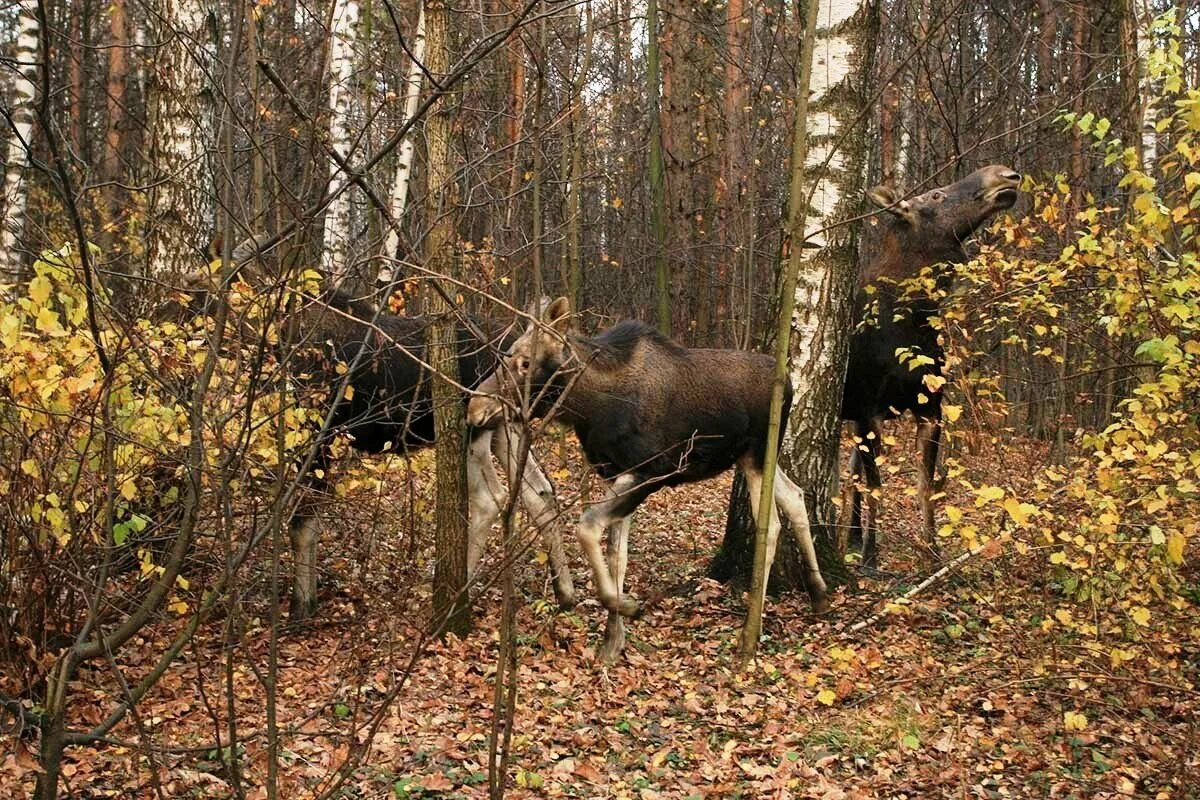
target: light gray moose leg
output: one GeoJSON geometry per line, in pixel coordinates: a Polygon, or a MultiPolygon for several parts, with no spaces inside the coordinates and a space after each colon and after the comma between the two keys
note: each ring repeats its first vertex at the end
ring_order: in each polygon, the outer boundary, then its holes
{"type": "Polygon", "coordinates": [[[492,526],[498,518],[501,509],[498,500],[502,495],[503,491],[491,459],[491,452],[493,444],[493,431],[484,431],[471,440],[468,448],[467,465],[467,481],[469,508],[469,516],[467,550],[467,576],[469,581],[475,577],[492,526]]]}
{"type": "MultiPolygon", "coordinates": [[[[632,519],[631,514],[608,528],[608,548],[609,570],[619,595],[623,593],[628,559],[628,542],[632,519]]],[[[609,610],[606,624],[605,639],[598,654],[599,660],[603,663],[614,663],[623,650],[625,642],[625,631],[624,618],[618,611],[609,610]]]]}
{"type": "Polygon", "coordinates": [[[607,528],[622,522],[624,518],[616,514],[615,510],[629,500],[624,495],[637,487],[637,480],[631,475],[621,475],[611,486],[609,497],[589,507],[581,517],[577,533],[578,539],[591,568],[599,599],[606,609],[630,617],[638,615],[640,607],[635,597],[622,595],[605,559],[601,546],[601,540],[607,528]]]}
{"type": "Polygon", "coordinates": [[[309,618],[317,611],[317,547],[319,535],[319,523],[315,508],[308,508],[303,515],[298,513],[292,520],[289,532],[292,546],[293,562],[293,587],[290,610],[291,619],[297,621],[309,618]]]}
{"type": "MultiPolygon", "coordinates": [[[[576,604],[574,587],[560,532],[558,506],[552,485],[531,450],[526,459],[523,478],[520,484],[521,498],[533,523],[541,534],[552,573],[552,583],[559,606],[566,611],[576,604]]],[[[514,483],[519,455],[520,428],[513,426],[503,426],[496,431],[492,446],[498,460],[504,465],[510,484],[514,483]]]]}
{"type": "MultiPolygon", "coordinates": [[[[767,530],[766,549],[766,556],[760,600],[764,609],[767,586],[778,542],[779,526],[779,521],[776,505],[773,501],[766,510],[770,516],[767,530]]],[[[753,516],[757,526],[760,520],[763,474],[750,458],[745,458],[739,465],[746,477],[747,487],[750,497],[753,516]]]]}
{"type": "Polygon", "coordinates": [[[796,544],[803,558],[806,570],[806,584],[814,610],[821,614],[828,609],[826,585],[821,574],[811,533],[806,505],[803,493],[782,470],[776,469],[774,492],[777,502],[789,519],[796,544]]]}

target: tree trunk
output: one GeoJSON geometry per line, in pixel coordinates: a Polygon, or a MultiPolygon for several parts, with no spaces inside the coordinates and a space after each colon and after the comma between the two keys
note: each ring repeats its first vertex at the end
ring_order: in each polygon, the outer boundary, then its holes
{"type": "MultiPolygon", "coordinates": [[[[834,532],[841,399],[851,328],[852,297],[856,276],[856,243],[850,225],[822,229],[857,215],[861,204],[867,136],[862,125],[853,127],[867,100],[861,78],[871,74],[868,63],[874,26],[868,0],[835,0],[820,4],[814,58],[819,67],[811,78],[808,126],[809,145],[802,197],[811,197],[805,215],[805,239],[815,255],[803,257],[794,299],[792,361],[793,404],[780,464],[803,489],[824,577],[831,589],[849,578],[834,532]]],[[[732,492],[725,539],[709,571],[721,580],[743,581],[751,566],[744,558],[753,551],[754,536],[744,485],[738,480],[732,492]]],[[[803,568],[787,536],[782,536],[774,574],[776,585],[803,589],[803,568]]]]}
{"type": "Polygon", "coordinates": [[[103,238],[104,245],[110,250],[118,240],[115,232],[120,229],[120,209],[124,206],[125,200],[120,184],[123,171],[121,161],[123,144],[125,112],[125,92],[129,73],[128,62],[129,35],[127,27],[126,0],[112,0],[109,7],[110,38],[108,52],[108,69],[105,100],[107,116],[104,147],[100,173],[106,183],[103,192],[105,201],[101,221],[105,232],[103,238]]]}
{"type": "Polygon", "coordinates": [[[25,259],[24,234],[28,200],[28,187],[25,170],[30,161],[38,65],[38,34],[37,2],[33,0],[21,0],[18,14],[16,46],[13,55],[17,70],[13,74],[14,84],[12,89],[11,122],[7,152],[3,197],[0,201],[5,204],[5,213],[0,232],[0,283],[16,283],[22,280],[25,259]]]}
{"type": "Polygon", "coordinates": [[[202,0],[181,0],[158,7],[157,60],[153,75],[151,137],[153,141],[152,162],[157,179],[151,194],[147,248],[147,270],[151,276],[178,275],[190,272],[200,263],[205,262],[214,231],[215,192],[210,158],[213,124],[213,93],[204,80],[208,68],[197,60],[205,55],[210,33],[202,0]]]}
{"type": "MultiPolygon", "coordinates": [[[[405,81],[402,123],[411,120],[417,109],[423,76],[422,68],[425,57],[425,9],[423,4],[420,8],[415,32],[410,42],[412,57],[405,81]]],[[[415,151],[414,136],[411,131],[399,146],[397,164],[390,201],[390,211],[393,219],[400,221],[405,213],[415,151]]],[[[385,236],[382,254],[385,259],[397,258],[400,238],[398,232],[390,228],[385,236]]],[[[385,260],[379,271],[377,278],[379,283],[385,285],[391,284],[394,278],[394,271],[391,264],[385,260]]]]}
{"type": "Polygon", "coordinates": [[[648,141],[648,164],[651,210],[651,242],[656,283],[656,319],[659,330],[669,336],[672,332],[671,297],[671,273],[666,251],[666,215],[660,109],[659,24],[657,0],[648,0],[646,15],[647,36],[646,83],[649,122],[648,141]]]}
{"type": "MultiPolygon", "coordinates": [[[[351,117],[354,94],[354,56],[357,43],[360,10],[358,0],[334,0],[330,25],[329,86],[329,145],[344,159],[349,159],[352,141],[351,117]]],[[[343,281],[350,266],[350,240],[352,220],[351,191],[338,193],[325,214],[322,259],[322,267],[329,282],[334,288],[343,281]]],[[[335,163],[330,165],[332,173],[328,191],[335,192],[347,182],[347,176],[335,163]]]]}
{"type": "Polygon", "coordinates": [[[582,219],[583,145],[585,121],[583,90],[587,82],[591,64],[595,27],[593,21],[591,2],[586,2],[582,14],[581,24],[585,28],[583,52],[578,73],[573,84],[570,128],[567,218],[567,286],[571,310],[578,311],[582,306],[583,274],[580,247],[582,219]]]}
{"type": "MultiPolygon", "coordinates": [[[[436,279],[430,305],[436,321],[429,329],[429,360],[436,374],[431,377],[435,420],[436,462],[436,557],[433,589],[434,625],[444,624],[444,632],[463,635],[471,629],[470,607],[467,592],[467,557],[466,427],[461,393],[458,388],[457,329],[455,312],[446,297],[454,298],[458,291],[452,282],[436,279]]],[[[432,109],[425,128],[427,147],[427,180],[426,203],[429,233],[426,240],[426,261],[433,273],[450,278],[456,277],[453,177],[450,160],[451,112],[446,98],[442,98],[432,109]]],[[[448,73],[448,9],[443,0],[431,0],[425,4],[427,68],[435,82],[448,73]]]]}

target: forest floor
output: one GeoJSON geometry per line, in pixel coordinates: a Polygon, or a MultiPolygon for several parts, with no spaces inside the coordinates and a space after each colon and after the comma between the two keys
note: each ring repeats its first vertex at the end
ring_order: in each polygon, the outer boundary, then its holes
{"type": "MultiPolygon", "coordinates": [[[[1042,623],[1056,595],[1040,557],[988,548],[906,606],[853,634],[848,629],[927,574],[910,541],[918,525],[905,428],[885,501],[882,576],[836,596],[831,614],[816,619],[804,598],[788,594],[769,603],[760,657],[744,669],[735,657],[744,601],[704,575],[723,532],[730,477],[657,493],[638,511],[631,539],[628,588],[641,596],[682,584],[630,627],[626,655],[612,667],[594,663],[604,623],[578,549],[567,541],[582,604],[569,613],[554,610],[535,548],[519,569],[519,680],[508,797],[639,798],[1011,798],[1200,797],[1196,618],[1179,618],[1175,640],[1153,644],[1154,665],[1117,669],[1081,658],[1078,646],[1042,623]]],[[[395,489],[395,503],[349,502],[324,540],[322,607],[311,625],[281,625],[278,643],[279,797],[300,799],[331,789],[345,775],[334,796],[366,798],[484,797],[498,644],[499,590],[493,588],[477,603],[474,634],[434,644],[414,659],[427,605],[428,542],[379,533],[407,522],[379,514],[403,505],[417,518],[427,511],[429,474],[421,473],[395,489]],[[358,766],[339,774],[348,757],[358,766]]],[[[72,797],[264,797],[267,768],[265,675],[270,639],[264,575],[245,586],[238,647],[226,647],[226,624],[212,622],[109,744],[70,750],[63,780],[72,797]],[[228,705],[236,709],[240,769],[232,771],[215,741],[228,742],[228,705]]],[[[1046,454],[1036,443],[958,455],[970,473],[1033,474],[1046,454]]],[[[109,672],[95,667],[74,685],[73,724],[99,721],[114,698],[109,672]]],[[[162,622],[123,655],[122,666],[135,676],[149,667],[179,623],[162,622]]],[[[9,742],[0,761],[0,791],[29,783],[30,752],[9,742]]],[[[575,467],[551,464],[559,483],[575,467]]]]}

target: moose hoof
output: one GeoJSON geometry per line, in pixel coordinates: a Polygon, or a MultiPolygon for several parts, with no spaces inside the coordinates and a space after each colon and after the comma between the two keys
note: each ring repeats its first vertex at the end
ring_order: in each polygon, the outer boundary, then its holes
{"type": "Polygon", "coordinates": [[[634,597],[630,595],[625,595],[620,600],[616,610],[623,616],[627,618],[634,619],[640,618],[644,610],[640,602],[634,597]]]}
{"type": "Polygon", "coordinates": [[[827,596],[822,596],[811,600],[811,602],[813,613],[818,616],[826,614],[830,611],[831,605],[827,596]]]}
{"type": "Polygon", "coordinates": [[[622,630],[617,636],[608,636],[597,653],[597,661],[604,665],[612,665],[618,661],[624,648],[625,642],[624,632],[622,630]]]}
{"type": "Polygon", "coordinates": [[[555,586],[554,590],[558,606],[561,611],[571,611],[577,604],[577,599],[573,591],[564,591],[555,586]]]}

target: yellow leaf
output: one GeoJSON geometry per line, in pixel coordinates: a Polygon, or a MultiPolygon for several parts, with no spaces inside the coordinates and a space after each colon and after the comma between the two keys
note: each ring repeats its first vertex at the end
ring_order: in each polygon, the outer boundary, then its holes
{"type": "Polygon", "coordinates": [[[1167,556],[1170,563],[1177,565],[1183,563],[1183,555],[1186,542],[1186,537],[1179,533],[1174,533],[1167,539],[1167,556]]]}
{"type": "Polygon", "coordinates": [[[26,459],[20,463],[21,472],[32,477],[36,478],[40,477],[40,469],[38,463],[33,459],[26,459]]]}
{"type": "Polygon", "coordinates": [[[975,503],[976,507],[981,507],[990,502],[997,501],[1004,497],[1004,489],[994,486],[987,486],[974,490],[977,497],[975,503]]]}
{"type": "Polygon", "coordinates": [[[1057,551],[1051,555],[1049,560],[1053,564],[1060,564],[1064,563],[1067,559],[1065,553],[1061,551],[1057,551]]]}
{"type": "Polygon", "coordinates": [[[961,406],[946,404],[942,406],[942,414],[948,422],[953,423],[957,421],[961,415],[962,410],[961,406]]]}
{"type": "Polygon", "coordinates": [[[57,313],[47,308],[43,307],[39,311],[35,322],[35,326],[38,330],[51,335],[56,335],[64,333],[57,313]]]}
{"type": "Polygon", "coordinates": [[[817,695],[817,701],[824,705],[830,706],[836,701],[836,693],[829,689],[822,689],[817,695]]]}
{"type": "Polygon", "coordinates": [[[1032,504],[1021,503],[1011,496],[1004,501],[1003,507],[1016,524],[1023,527],[1028,523],[1028,518],[1038,510],[1032,504]]]}
{"type": "Polygon", "coordinates": [[[348,401],[352,399],[354,396],[355,391],[352,385],[347,384],[344,388],[342,395],[344,400],[348,401]]]}
{"type": "Polygon", "coordinates": [[[1063,714],[1064,724],[1064,728],[1068,731],[1082,731],[1087,727],[1088,721],[1087,717],[1080,713],[1072,711],[1068,711],[1063,714]]]}
{"type": "Polygon", "coordinates": [[[136,483],[131,477],[123,482],[119,490],[121,495],[127,500],[132,500],[136,497],[138,492],[136,483]]]}
{"type": "Polygon", "coordinates": [[[1130,616],[1137,625],[1142,626],[1147,626],[1151,617],[1150,610],[1142,606],[1136,606],[1130,610],[1130,616]]]}
{"type": "Polygon", "coordinates": [[[611,204],[614,209],[620,209],[623,205],[623,199],[619,197],[612,199],[611,204]]]}

